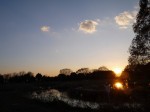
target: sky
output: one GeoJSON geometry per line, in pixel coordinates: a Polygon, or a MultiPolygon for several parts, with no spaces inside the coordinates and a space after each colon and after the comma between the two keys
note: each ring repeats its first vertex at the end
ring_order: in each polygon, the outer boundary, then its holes
{"type": "Polygon", "coordinates": [[[139,0],[0,0],[0,72],[1,74],[17,72],[22,71],[30,71],[34,73],[41,73],[46,75],[53,76],[58,75],[60,69],[68,68],[75,71],[81,68],[97,69],[101,66],[105,66],[111,70],[119,66],[122,70],[128,63],[128,58],[129,54],[128,49],[135,35],[132,29],[132,25],[135,21],[138,10],[139,10],[138,5],[139,0]]]}

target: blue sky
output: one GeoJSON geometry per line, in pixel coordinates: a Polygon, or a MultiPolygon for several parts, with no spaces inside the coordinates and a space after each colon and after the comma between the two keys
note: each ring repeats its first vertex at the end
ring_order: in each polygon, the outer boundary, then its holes
{"type": "Polygon", "coordinates": [[[0,22],[0,74],[9,73],[23,71],[31,71],[35,73],[41,72],[40,73],[52,76],[58,74],[60,69],[69,68],[75,71],[80,68],[85,67],[92,69],[96,69],[101,66],[105,66],[110,69],[114,69],[115,67],[119,67],[123,69],[127,64],[127,60],[129,55],[128,49],[134,36],[132,25],[135,20],[136,14],[138,11],[138,4],[139,0],[0,0],[0,15],[1,13],[0,22]]]}

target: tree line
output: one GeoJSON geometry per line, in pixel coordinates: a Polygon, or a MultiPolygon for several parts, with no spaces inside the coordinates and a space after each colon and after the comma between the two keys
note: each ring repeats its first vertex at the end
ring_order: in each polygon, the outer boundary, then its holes
{"type": "Polygon", "coordinates": [[[34,73],[30,72],[24,72],[24,71],[17,73],[3,74],[2,76],[0,73],[0,82],[1,84],[8,83],[27,83],[38,82],[42,82],[59,81],[66,81],[83,80],[112,80],[116,77],[115,76],[114,72],[110,70],[103,66],[98,69],[90,70],[87,68],[82,68],[78,70],[75,72],[74,72],[70,69],[61,69],[59,74],[58,75],[53,77],[51,76],[42,75],[41,73],[37,73],[35,76],[34,73]]]}

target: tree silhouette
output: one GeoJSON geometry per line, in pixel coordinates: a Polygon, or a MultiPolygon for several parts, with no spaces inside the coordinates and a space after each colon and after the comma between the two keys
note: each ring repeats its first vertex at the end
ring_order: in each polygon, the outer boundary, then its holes
{"type": "Polygon", "coordinates": [[[133,39],[131,44],[129,50],[130,55],[128,60],[129,64],[125,69],[123,75],[127,74],[128,72],[129,76],[128,78],[129,78],[131,82],[135,81],[140,83],[145,84],[147,85],[150,80],[149,71],[150,73],[150,1],[148,0],[140,0],[139,4],[140,8],[140,9],[137,15],[136,19],[136,23],[133,24],[133,30],[136,35],[133,39]]]}
{"type": "Polygon", "coordinates": [[[83,68],[79,69],[75,72],[78,74],[86,74],[90,73],[90,72],[89,68],[83,68]]]}
{"type": "Polygon", "coordinates": [[[39,72],[38,74],[36,74],[35,78],[37,82],[41,82],[42,80],[42,76],[39,72]]]}
{"type": "Polygon", "coordinates": [[[94,79],[107,80],[113,80],[115,77],[115,75],[113,71],[107,70],[108,71],[104,70],[99,70],[97,71],[93,71],[95,72],[91,73],[91,77],[89,78],[94,79]]]}
{"type": "Polygon", "coordinates": [[[7,81],[8,80],[10,81],[8,82],[15,83],[27,83],[34,82],[35,78],[34,79],[34,74],[31,72],[27,72],[27,73],[23,71],[24,72],[15,73],[8,75],[7,81]]]}
{"type": "Polygon", "coordinates": [[[63,81],[67,80],[67,75],[63,74],[59,74],[57,77],[58,80],[63,81]]]}
{"type": "Polygon", "coordinates": [[[69,75],[72,73],[72,70],[67,68],[63,69],[61,69],[60,72],[60,74],[69,75]]]}
{"type": "Polygon", "coordinates": [[[136,22],[133,26],[134,33],[136,34],[136,35],[132,41],[131,45],[129,49],[130,54],[129,59],[129,63],[130,67],[134,68],[137,65],[144,65],[150,62],[150,1],[148,0],[140,0],[139,5],[140,5],[140,9],[137,15],[136,22]]]}
{"type": "Polygon", "coordinates": [[[27,83],[33,82],[34,80],[34,74],[31,72],[27,72],[23,77],[24,81],[27,83]]]}
{"type": "Polygon", "coordinates": [[[0,85],[4,83],[4,79],[3,75],[0,74],[0,85]]]}
{"type": "Polygon", "coordinates": [[[102,66],[98,68],[98,71],[109,71],[109,69],[107,67],[103,66],[102,66]]]}

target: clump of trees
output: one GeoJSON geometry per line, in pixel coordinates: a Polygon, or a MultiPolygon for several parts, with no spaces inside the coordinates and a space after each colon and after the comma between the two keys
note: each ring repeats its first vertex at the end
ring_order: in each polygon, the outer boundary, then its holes
{"type": "Polygon", "coordinates": [[[0,85],[2,85],[8,83],[29,83],[38,82],[49,81],[50,79],[50,77],[43,75],[39,73],[34,76],[35,75],[31,72],[27,72],[21,71],[23,72],[13,73],[12,73],[0,75],[0,85]]]}
{"type": "Polygon", "coordinates": [[[1,86],[4,82],[4,78],[3,75],[0,74],[0,84],[1,86]]]}
{"type": "Polygon", "coordinates": [[[9,81],[10,82],[20,82],[29,83],[34,81],[34,77],[32,72],[26,72],[28,73],[24,72],[18,72],[20,73],[15,73],[10,76],[9,81]]]}
{"type": "Polygon", "coordinates": [[[85,80],[83,79],[90,80],[90,79],[97,80],[106,80],[111,81],[109,80],[114,80],[115,76],[114,72],[108,69],[107,67],[103,66],[97,69],[91,70],[88,68],[81,68],[79,69],[75,72],[70,73],[70,75],[64,73],[66,73],[66,70],[73,71],[69,69],[64,69],[60,70],[60,73],[56,79],[59,80],[63,81],[66,80],[64,81],[69,80],[85,80]],[[65,74],[62,74],[63,73],[65,74]]]}
{"type": "Polygon", "coordinates": [[[8,74],[0,75],[0,85],[6,83],[31,83],[35,82],[40,83],[44,82],[57,81],[71,81],[75,80],[73,81],[84,80],[113,80],[115,77],[115,75],[113,71],[111,71],[105,67],[103,66],[98,69],[91,70],[88,68],[83,68],[79,69],[75,72],[74,72],[70,69],[65,68],[60,70],[60,74],[58,76],[52,77],[40,74],[41,73],[37,73],[35,76],[32,72],[24,72],[23,70],[23,72],[8,74]]]}
{"type": "Polygon", "coordinates": [[[140,9],[137,15],[136,22],[133,26],[133,30],[135,34],[135,36],[132,41],[131,45],[129,49],[130,55],[129,60],[129,64],[131,67],[135,67],[137,65],[145,65],[149,63],[150,63],[150,1],[148,0],[140,0],[139,6],[140,4],[140,9]]]}
{"type": "Polygon", "coordinates": [[[136,23],[133,24],[133,30],[135,34],[135,37],[134,37],[130,46],[129,51],[130,55],[128,60],[129,64],[128,65],[125,69],[125,70],[124,74],[128,73],[129,75],[129,79],[133,81],[133,80],[136,81],[146,82],[146,83],[150,81],[150,47],[150,1],[148,0],[140,0],[139,4],[140,8],[139,12],[138,13],[136,19],[136,23]]]}

